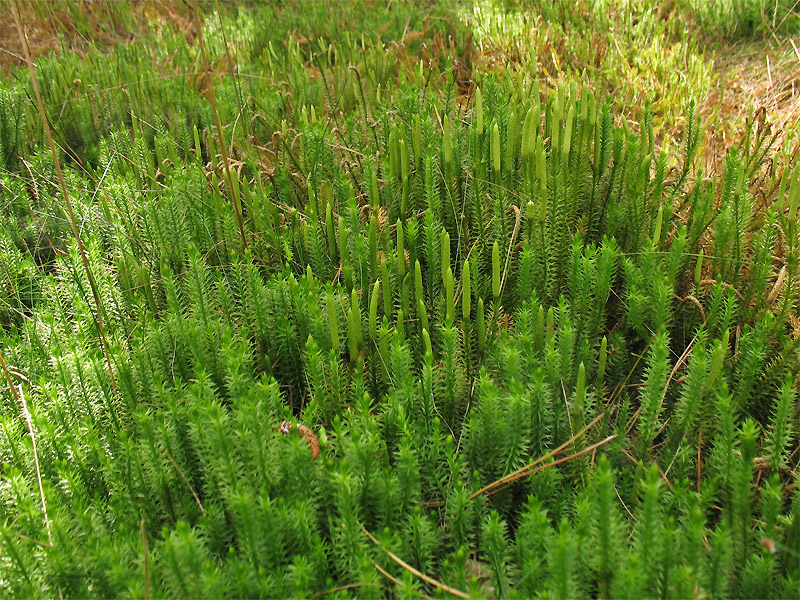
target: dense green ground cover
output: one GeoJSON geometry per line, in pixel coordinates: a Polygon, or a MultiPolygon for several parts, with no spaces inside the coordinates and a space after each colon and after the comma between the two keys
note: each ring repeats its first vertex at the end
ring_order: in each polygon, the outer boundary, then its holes
{"type": "MultiPolygon", "coordinates": [[[[251,7],[200,5],[201,28],[188,11],[183,29],[155,20],[147,34],[37,58],[35,72],[59,163],[52,155],[32,80],[23,64],[0,80],[0,244],[0,353],[5,384],[0,399],[0,591],[15,597],[579,597],[797,597],[800,584],[800,504],[797,423],[800,171],[793,137],[778,147],[762,113],[741,124],[740,141],[717,160],[708,160],[693,95],[705,95],[712,78],[702,50],[681,25],[713,23],[715,12],[680,2],[671,17],[652,2],[542,3],[538,6],[376,3],[290,3],[251,7]],[[284,419],[313,431],[319,457],[298,430],[278,431],[284,419]],[[678,62],[692,66],[687,79],[673,81],[678,62]],[[552,50],[559,36],[587,45],[552,50]],[[613,43],[630,61],[606,53],[613,43]],[[613,32],[603,47],[598,28],[613,32]]],[[[725,30],[728,36],[759,30],[757,23],[725,30]]],[[[111,22],[135,22],[118,7],[111,22]]]]}

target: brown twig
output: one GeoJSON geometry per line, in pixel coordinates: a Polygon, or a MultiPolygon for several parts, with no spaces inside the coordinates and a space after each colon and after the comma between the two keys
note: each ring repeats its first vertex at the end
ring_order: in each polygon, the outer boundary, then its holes
{"type": "Polygon", "coordinates": [[[144,596],[145,600],[149,600],[150,596],[150,570],[149,549],[145,526],[145,520],[143,517],[140,522],[140,528],[142,540],[144,563],[144,596]]]}
{"type": "Polygon", "coordinates": [[[500,288],[502,294],[508,272],[512,249],[520,228],[521,222],[521,213],[519,208],[515,205],[511,205],[507,210],[515,212],[515,223],[509,243],[509,245],[502,275],[500,288]]]}
{"type": "MultiPolygon", "coordinates": [[[[375,568],[383,575],[398,586],[402,587],[403,584],[397,579],[390,574],[384,569],[374,561],[371,561],[375,568]]],[[[422,594],[419,595],[426,600],[432,600],[432,597],[422,594]]]]}
{"type": "Polygon", "coordinates": [[[573,436],[562,445],[546,454],[536,460],[506,476],[488,485],[474,493],[469,499],[473,499],[485,492],[502,485],[517,478],[519,474],[528,471],[546,460],[559,454],[572,445],[578,439],[602,419],[605,414],[600,414],[580,431],[573,436]]]}
{"type": "Polygon", "coordinates": [[[702,429],[701,429],[698,436],[697,459],[697,492],[701,494],[701,486],[702,464],[702,429]]]}
{"type": "Polygon", "coordinates": [[[248,246],[245,234],[241,212],[238,199],[236,195],[231,174],[227,146],[224,137],[221,123],[216,106],[213,82],[211,78],[202,33],[202,27],[200,22],[198,9],[197,0],[193,1],[195,26],[197,33],[209,95],[209,100],[214,118],[220,146],[220,150],[224,165],[224,170],[231,200],[235,213],[243,244],[243,248],[247,250],[248,246]]]}
{"type": "Polygon", "coordinates": [[[52,536],[43,487],[41,471],[32,420],[25,399],[21,383],[18,387],[19,396],[31,441],[35,468],[45,526],[49,544],[52,546],[52,536]]]}
{"type": "Polygon", "coordinates": [[[558,465],[569,461],[582,455],[593,451],[609,442],[617,437],[616,433],[602,440],[568,456],[562,458],[554,462],[539,466],[528,471],[520,473],[500,487],[491,491],[488,495],[492,495],[506,489],[513,481],[558,465]]]}
{"type": "Polygon", "coordinates": [[[169,451],[166,451],[166,455],[175,468],[178,474],[187,486],[191,493],[203,516],[206,516],[206,513],[201,503],[199,498],[188,480],[172,456],[169,451]]]}
{"type": "Polygon", "coordinates": [[[363,587],[373,587],[381,589],[388,591],[385,587],[374,583],[365,582],[363,583],[359,583],[349,584],[326,590],[322,592],[311,595],[310,597],[318,597],[327,595],[341,591],[363,587]]]}
{"type": "Polygon", "coordinates": [[[11,377],[11,373],[5,362],[3,353],[0,347],[0,370],[1,368],[8,384],[8,389],[10,389],[12,395],[17,404],[21,409],[22,405],[16,389],[16,388],[11,377]]]}
{"type": "Polygon", "coordinates": [[[8,384],[9,388],[25,419],[31,440],[36,473],[42,507],[45,526],[50,547],[53,545],[49,519],[46,504],[36,443],[33,427],[32,420],[25,401],[22,383],[15,387],[11,378],[11,374],[5,362],[2,352],[0,350],[0,366],[8,384]]]}
{"type": "Polygon", "coordinates": [[[52,544],[36,540],[25,535],[17,532],[16,536],[20,539],[38,546],[43,548],[47,548],[49,549],[53,547],[52,544]]]}
{"type": "Polygon", "coordinates": [[[13,15],[21,45],[23,49],[45,134],[49,144],[61,190],[70,222],[80,255],[91,289],[95,305],[97,322],[111,384],[114,391],[118,393],[117,387],[109,352],[108,342],[106,337],[99,293],[85,250],[77,225],[75,216],[60,163],[51,132],[48,119],[45,111],[35,71],[21,21],[21,14],[18,0],[15,0],[13,15]]]}
{"type": "Polygon", "coordinates": [[[376,538],[370,533],[359,523],[362,530],[370,539],[375,545],[395,562],[403,568],[417,577],[438,588],[455,596],[462,598],[469,598],[469,595],[459,590],[442,583],[426,575],[404,561],[380,544],[376,538]]]}
{"type": "MultiPolygon", "coordinates": [[[[675,490],[673,485],[668,478],[666,473],[657,465],[660,474],[663,480],[670,490],[675,490]]],[[[623,448],[620,449],[624,456],[634,464],[638,464],[640,462],[632,456],[628,451],[623,448]]]]}

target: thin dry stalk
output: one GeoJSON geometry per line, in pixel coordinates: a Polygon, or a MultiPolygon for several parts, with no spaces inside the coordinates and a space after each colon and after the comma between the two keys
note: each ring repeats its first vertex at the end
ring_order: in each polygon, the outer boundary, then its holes
{"type": "Polygon", "coordinates": [[[15,388],[10,372],[4,359],[3,353],[0,350],[0,368],[3,372],[9,388],[26,421],[29,433],[32,443],[33,455],[44,519],[45,527],[47,534],[49,545],[52,548],[52,538],[49,519],[47,511],[45,495],[44,494],[35,436],[33,429],[32,420],[28,411],[21,383],[15,388]]]}
{"type": "Polygon", "coordinates": [[[370,539],[375,545],[395,562],[403,568],[417,577],[438,588],[457,597],[464,598],[469,598],[468,594],[442,583],[426,575],[404,561],[381,545],[375,537],[371,534],[359,523],[362,530],[370,539]]]}
{"type": "Polygon", "coordinates": [[[7,366],[5,362],[3,354],[0,348],[0,370],[1,368],[8,384],[8,388],[11,392],[17,404],[21,407],[20,400],[15,386],[11,377],[11,372],[7,366]]]}
{"type": "Polygon", "coordinates": [[[145,526],[145,520],[143,517],[140,522],[140,528],[143,548],[144,566],[144,596],[145,600],[149,600],[150,596],[150,573],[149,548],[145,526]]]}
{"type": "MultiPolygon", "coordinates": [[[[244,113],[245,108],[242,97],[242,93],[241,82],[238,71],[236,67],[236,63],[231,56],[224,23],[218,1],[215,0],[215,6],[223,39],[227,61],[230,68],[230,75],[234,81],[240,106],[240,115],[244,113]]],[[[244,135],[248,137],[248,118],[242,119],[242,127],[244,135]]]]}
{"type": "Polygon", "coordinates": [[[582,436],[605,416],[605,414],[600,414],[580,431],[562,445],[523,467],[475,492],[469,499],[474,499],[483,493],[512,481],[521,476],[529,471],[546,460],[559,454],[569,447],[573,445],[575,441],[582,436]]]}
{"type": "Polygon", "coordinates": [[[61,190],[74,236],[76,240],[84,269],[88,278],[94,301],[99,331],[111,384],[115,394],[118,390],[111,361],[102,313],[100,297],[97,286],[86,255],[85,248],[80,235],[58,155],[55,146],[39,88],[38,81],[33,64],[21,21],[21,14],[18,0],[15,0],[13,14],[20,42],[23,49],[45,134],[49,144],[61,190]]]}
{"type": "MultiPolygon", "coordinates": [[[[662,478],[662,479],[670,490],[675,490],[673,485],[668,478],[667,474],[657,464],[657,467],[662,478]]],[[[638,465],[640,461],[632,456],[628,451],[623,448],[620,448],[622,453],[629,461],[635,465],[638,465]]]]}
{"type": "Polygon", "coordinates": [[[372,583],[367,582],[363,583],[359,583],[349,584],[330,589],[319,593],[314,594],[308,597],[317,597],[326,596],[338,592],[346,590],[355,589],[362,587],[371,587],[380,589],[384,590],[388,592],[389,590],[383,586],[372,583]]]}
{"type": "Polygon", "coordinates": [[[33,544],[43,548],[53,548],[52,544],[47,543],[36,540],[24,535],[25,534],[16,533],[17,537],[22,540],[33,544]]]}
{"type": "Polygon", "coordinates": [[[204,517],[206,513],[198,496],[190,483],[170,453],[167,450],[166,455],[175,468],[178,474],[187,486],[200,510],[204,517]]]}
{"type": "Polygon", "coordinates": [[[200,46],[204,72],[206,76],[206,82],[208,86],[209,99],[215,122],[224,168],[227,183],[231,201],[234,209],[243,244],[243,248],[247,250],[248,246],[244,229],[241,211],[235,191],[231,174],[230,165],[227,148],[215,100],[214,89],[206,54],[197,4],[197,0],[194,0],[193,4],[195,25],[200,46]]]}
{"type": "Polygon", "coordinates": [[[513,247],[521,225],[521,213],[519,208],[515,205],[511,205],[508,210],[515,212],[515,223],[509,243],[500,285],[501,293],[504,288],[506,279],[508,273],[509,265],[513,247]]]}
{"type": "MultiPolygon", "coordinates": [[[[666,397],[670,384],[676,373],[686,360],[693,345],[698,336],[694,336],[674,366],[667,380],[661,400],[663,402],[666,397]]],[[[641,413],[642,408],[640,405],[626,427],[626,435],[630,433],[637,421],[641,413]]],[[[641,360],[648,348],[639,356],[636,365],[641,360]]],[[[652,338],[647,347],[649,347],[652,343],[652,338]]]]}
{"type": "Polygon", "coordinates": [[[32,421],[27,405],[23,391],[22,384],[18,384],[18,395],[31,440],[35,467],[45,526],[49,544],[52,546],[52,537],[50,525],[50,521],[48,516],[45,496],[43,488],[40,465],[32,421]]]}
{"type": "MultiPolygon", "coordinates": [[[[375,568],[383,575],[388,579],[397,585],[397,586],[402,587],[403,584],[397,579],[390,574],[374,561],[371,561],[375,568]]],[[[432,600],[432,598],[424,594],[420,594],[421,597],[426,600],[432,600]]]]}
{"type": "Polygon", "coordinates": [[[697,459],[697,492],[701,494],[701,487],[702,465],[702,429],[701,429],[698,436],[697,459]]]}
{"type": "Polygon", "coordinates": [[[578,457],[593,451],[609,442],[617,437],[617,435],[612,435],[579,451],[553,462],[516,474],[513,478],[508,480],[501,486],[491,490],[488,495],[492,495],[506,489],[514,481],[533,474],[561,464],[565,463],[578,457]]]}

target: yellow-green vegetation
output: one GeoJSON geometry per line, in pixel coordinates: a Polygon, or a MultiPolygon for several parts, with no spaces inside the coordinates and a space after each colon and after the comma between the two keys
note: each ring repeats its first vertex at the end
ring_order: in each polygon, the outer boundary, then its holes
{"type": "Polygon", "coordinates": [[[796,30],[793,7],[749,2],[711,3],[603,0],[577,2],[281,2],[246,5],[210,2],[72,3],[52,1],[0,7],[5,70],[0,84],[0,320],[0,594],[11,597],[474,597],[478,598],[585,597],[796,597],[800,583],[800,517],[798,412],[800,261],[798,145],[788,119],[760,108],[730,112],[715,51],[745,39],[762,49],[796,30]]]}
{"type": "Polygon", "coordinates": [[[464,19],[473,28],[491,63],[507,63],[533,77],[549,83],[575,80],[584,81],[611,101],[616,113],[627,112],[639,119],[646,107],[658,119],[657,132],[666,125],[672,129],[683,120],[689,101],[706,97],[714,79],[712,55],[687,30],[687,19],[682,15],[673,15],[663,2],[615,0],[543,3],[524,1],[511,4],[511,10],[499,3],[488,0],[476,3],[471,14],[465,14],[464,19]]]}

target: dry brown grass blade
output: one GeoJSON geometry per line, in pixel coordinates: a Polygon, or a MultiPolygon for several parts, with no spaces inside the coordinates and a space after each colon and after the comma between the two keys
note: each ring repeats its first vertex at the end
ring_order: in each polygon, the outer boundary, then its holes
{"type": "MultiPolygon", "coordinates": [[[[237,96],[240,102],[240,115],[244,112],[244,107],[241,103],[242,102],[241,93],[241,83],[237,67],[238,60],[236,60],[231,56],[229,43],[227,37],[224,23],[222,10],[220,9],[218,0],[215,0],[215,9],[216,11],[225,49],[226,60],[230,70],[228,74],[234,80],[237,96]]],[[[241,119],[243,132],[246,138],[248,137],[248,118],[241,119]]],[[[233,145],[233,138],[230,143],[233,145]]]]}
{"type": "Polygon", "coordinates": [[[501,486],[497,487],[487,494],[492,495],[506,489],[513,481],[564,463],[583,455],[593,451],[609,442],[617,437],[617,435],[611,435],[602,440],[583,449],[553,462],[545,464],[518,474],[501,486]]]}
{"type": "Polygon", "coordinates": [[[140,529],[142,540],[144,563],[144,599],[149,600],[150,596],[150,564],[149,549],[145,525],[145,520],[143,517],[140,522],[140,529]]]}
{"type": "MultiPolygon", "coordinates": [[[[668,478],[667,474],[664,471],[656,462],[652,464],[656,464],[662,479],[670,490],[674,490],[674,486],[668,478]]],[[[634,465],[638,465],[640,461],[632,456],[628,451],[623,448],[619,449],[623,455],[634,465]]]]}
{"type": "Polygon", "coordinates": [[[702,429],[701,429],[698,436],[697,455],[697,492],[701,493],[702,462],[702,429]]]}
{"type": "Polygon", "coordinates": [[[521,213],[519,208],[515,205],[511,205],[508,210],[515,212],[515,223],[509,243],[501,280],[501,293],[505,286],[505,283],[508,272],[513,247],[521,225],[521,213]]]}
{"type": "Polygon", "coordinates": [[[206,513],[202,504],[198,496],[190,483],[179,466],[170,453],[167,450],[166,455],[167,457],[175,468],[178,474],[187,486],[202,514],[206,517],[206,513]]]}
{"type": "Polygon", "coordinates": [[[45,527],[49,544],[53,546],[50,522],[48,515],[45,496],[44,492],[36,442],[31,416],[26,403],[22,385],[20,383],[18,387],[19,398],[32,444],[32,449],[37,480],[45,527]]]}
{"type": "Polygon", "coordinates": [[[362,530],[378,548],[404,569],[410,572],[417,577],[438,588],[457,597],[464,598],[469,598],[468,594],[442,583],[426,575],[407,563],[380,544],[376,538],[370,533],[359,523],[362,530]]]}
{"type": "Polygon", "coordinates": [[[0,370],[1,368],[8,384],[8,388],[17,404],[21,409],[21,405],[22,406],[15,386],[11,377],[11,372],[5,362],[3,353],[2,352],[2,348],[0,348],[0,370]]]}
{"type": "Polygon", "coordinates": [[[18,35],[24,54],[46,137],[48,141],[58,179],[72,229],[92,293],[96,310],[97,322],[111,384],[114,392],[118,393],[117,386],[112,366],[102,313],[101,302],[97,286],[87,258],[84,245],[81,239],[72,205],[52,135],[42,99],[35,70],[21,22],[21,14],[18,0],[15,0],[12,11],[18,35]]]}
{"type": "Polygon", "coordinates": [[[514,480],[520,476],[525,476],[526,472],[532,469],[546,460],[559,454],[569,447],[602,419],[606,415],[600,414],[571,438],[557,448],[539,458],[525,466],[475,492],[469,499],[473,499],[486,492],[496,487],[502,486],[509,482],[514,480]]]}
{"type": "Polygon", "coordinates": [[[372,587],[384,590],[388,592],[389,590],[383,586],[377,584],[369,583],[355,583],[341,586],[320,592],[309,596],[313,598],[317,597],[326,596],[338,592],[346,590],[356,589],[362,587],[372,587]]]}
{"type": "Polygon", "coordinates": [[[211,76],[203,39],[202,30],[202,26],[200,21],[197,0],[193,2],[195,26],[200,47],[206,81],[208,88],[209,100],[214,118],[220,147],[228,189],[237,220],[238,226],[242,240],[244,249],[247,250],[248,246],[243,224],[242,216],[231,173],[229,157],[220,119],[217,109],[215,99],[213,82],[211,76]]]}
{"type": "MultiPolygon", "coordinates": [[[[374,561],[371,561],[375,568],[383,575],[398,586],[402,587],[402,582],[401,582],[390,574],[374,561]]],[[[420,593],[420,597],[426,600],[433,600],[431,597],[420,593]]]]}
{"type": "Polygon", "coordinates": [[[50,548],[53,545],[49,519],[47,511],[46,502],[42,481],[35,436],[32,421],[25,399],[22,384],[17,387],[14,386],[11,374],[4,359],[3,353],[0,350],[0,368],[2,370],[12,394],[25,419],[32,444],[33,455],[44,519],[45,527],[50,548]]]}

